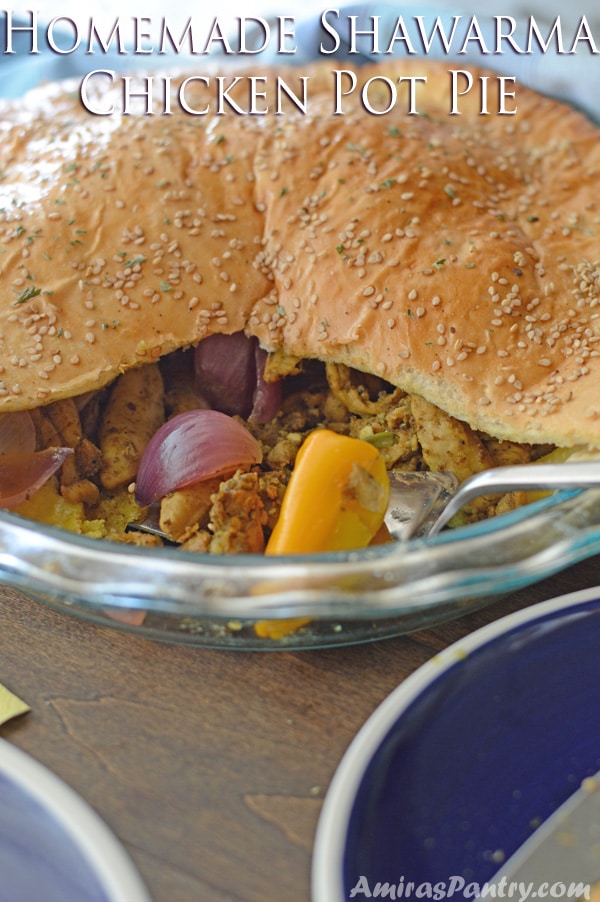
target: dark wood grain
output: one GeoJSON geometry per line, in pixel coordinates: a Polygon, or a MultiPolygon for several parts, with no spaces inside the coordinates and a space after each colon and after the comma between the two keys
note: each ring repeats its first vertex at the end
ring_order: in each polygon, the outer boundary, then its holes
{"type": "Polygon", "coordinates": [[[0,588],[0,681],[30,704],[31,712],[3,726],[1,735],[39,760],[66,781],[102,816],[129,852],[156,902],[307,902],[310,897],[310,870],[314,833],[324,795],[340,759],[360,726],[392,689],[437,652],[474,629],[528,604],[600,583],[600,559],[596,558],[478,611],[429,630],[364,646],[294,653],[224,652],[163,644],[88,623],[44,607],[11,590],[0,588]]]}

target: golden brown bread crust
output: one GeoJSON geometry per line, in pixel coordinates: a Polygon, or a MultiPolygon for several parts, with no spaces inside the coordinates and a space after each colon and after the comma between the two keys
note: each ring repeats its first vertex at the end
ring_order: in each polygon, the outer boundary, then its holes
{"type": "Polygon", "coordinates": [[[0,321],[0,411],[31,407],[105,385],[119,373],[217,331],[247,330],[270,349],[282,347],[292,355],[342,362],[380,375],[498,438],[562,445],[600,444],[600,344],[599,132],[583,115],[518,86],[516,116],[479,115],[475,96],[458,117],[448,115],[448,64],[397,61],[359,70],[360,82],[374,75],[428,74],[417,93],[420,115],[408,116],[404,105],[385,115],[368,115],[357,102],[342,116],[332,116],[331,74],[323,67],[301,70],[310,76],[310,105],[305,116],[287,107],[284,116],[92,116],[63,85],[41,90],[2,110],[0,276],[4,290],[0,321]]]}

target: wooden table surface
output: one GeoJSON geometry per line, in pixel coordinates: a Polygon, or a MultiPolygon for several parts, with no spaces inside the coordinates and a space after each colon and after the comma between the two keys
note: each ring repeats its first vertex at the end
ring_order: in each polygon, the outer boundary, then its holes
{"type": "Polygon", "coordinates": [[[484,624],[531,603],[571,591],[600,584],[600,558],[596,558],[460,619],[414,634],[362,646],[316,651],[271,653],[222,651],[167,645],[89,623],[42,606],[9,589],[0,589],[0,682],[31,705],[31,712],[2,726],[0,735],[54,770],[98,812],[126,848],[156,902],[309,902],[312,844],[323,797],[340,760],[355,733],[377,706],[403,679],[444,647],[484,624]]]}

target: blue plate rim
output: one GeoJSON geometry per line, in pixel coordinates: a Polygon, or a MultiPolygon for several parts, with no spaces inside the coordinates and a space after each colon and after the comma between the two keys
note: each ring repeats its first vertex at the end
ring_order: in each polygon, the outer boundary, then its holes
{"type": "Polygon", "coordinates": [[[152,902],[150,895],[128,854],[100,815],[73,789],[43,764],[21,749],[0,738],[0,773],[37,802],[48,813],[56,819],[93,872],[110,902],[152,902]]]}
{"type": "Polygon", "coordinates": [[[419,667],[396,687],[375,709],[358,731],[343,755],[329,785],[318,821],[314,842],[311,875],[311,892],[313,902],[345,902],[343,879],[343,861],[348,828],[357,791],[368,767],[389,732],[407,710],[431,684],[474,652],[484,648],[495,640],[512,632],[519,631],[547,618],[559,617],[575,607],[600,600],[600,585],[557,596],[509,614],[462,637],[419,667]]]}

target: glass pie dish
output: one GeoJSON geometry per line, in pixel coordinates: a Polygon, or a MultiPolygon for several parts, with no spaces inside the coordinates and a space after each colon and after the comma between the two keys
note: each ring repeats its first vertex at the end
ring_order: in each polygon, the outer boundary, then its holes
{"type": "Polygon", "coordinates": [[[283,557],[198,555],[171,548],[148,549],[75,535],[56,528],[41,525],[7,512],[0,512],[0,581],[51,607],[88,620],[164,641],[217,648],[260,650],[312,648],[356,644],[410,632],[454,618],[600,552],[600,489],[580,492],[563,491],[478,524],[453,529],[433,537],[375,546],[358,552],[283,557]],[[255,625],[262,620],[281,621],[291,618],[308,618],[308,622],[279,639],[258,635],[255,625]]]}
{"type": "MultiPolygon", "coordinates": [[[[511,513],[468,527],[453,530],[432,538],[374,547],[364,551],[276,559],[253,556],[200,555],[169,548],[150,549],[86,538],[0,511],[0,581],[58,610],[155,639],[208,647],[238,649],[297,649],[344,645],[375,640],[427,627],[462,614],[600,552],[600,493],[588,491],[577,494],[562,492],[511,513]],[[259,636],[255,625],[262,620],[283,621],[289,618],[307,618],[308,622],[279,639],[259,636]]],[[[557,59],[550,53],[510,61],[523,82],[551,90],[597,116],[593,78],[582,77],[583,56],[569,59],[571,91],[558,76],[553,82],[547,70],[557,59]]],[[[60,78],[85,71],[88,62],[83,55],[42,55],[22,58],[4,80],[4,89],[19,94],[42,80],[60,78]],[[57,63],[69,64],[69,71],[55,68],[57,63]]],[[[407,18],[423,10],[386,5],[359,4],[345,7],[345,14],[380,14],[393,22],[401,11],[407,18]]],[[[296,63],[306,60],[301,48],[317,48],[318,18],[298,22],[296,63]]],[[[437,9],[425,12],[430,24],[435,21],[437,9]]],[[[343,44],[335,58],[344,58],[343,44]]],[[[110,65],[119,63],[109,54],[110,65]]]]}

